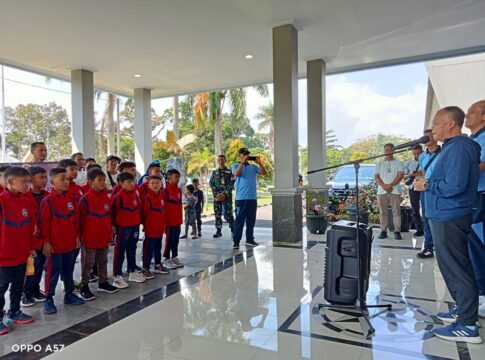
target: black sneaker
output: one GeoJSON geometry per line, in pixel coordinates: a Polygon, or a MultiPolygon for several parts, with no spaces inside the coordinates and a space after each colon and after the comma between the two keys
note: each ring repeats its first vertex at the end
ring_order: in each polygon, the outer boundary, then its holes
{"type": "Polygon", "coordinates": [[[216,232],[213,236],[213,238],[217,238],[222,237],[222,233],[220,232],[216,232]]]}
{"type": "Polygon", "coordinates": [[[30,307],[35,305],[36,303],[36,302],[33,297],[27,296],[24,294],[22,294],[21,301],[21,306],[24,307],[30,307]]]}
{"type": "Polygon", "coordinates": [[[239,245],[234,244],[233,247],[234,250],[239,250],[239,245]]]}
{"type": "Polygon", "coordinates": [[[96,298],[96,297],[90,290],[88,285],[84,285],[80,290],[80,296],[83,300],[88,301],[95,300],[96,298]]]}
{"type": "Polygon", "coordinates": [[[113,286],[107,282],[101,284],[100,285],[99,283],[97,291],[100,291],[110,293],[115,293],[119,291],[119,289],[118,288],[113,286]]]}
{"type": "Polygon", "coordinates": [[[40,291],[36,293],[34,293],[33,297],[36,302],[44,302],[46,300],[46,296],[40,291]]]}
{"type": "Polygon", "coordinates": [[[430,258],[434,257],[434,253],[433,250],[427,249],[423,249],[423,250],[415,255],[418,257],[423,259],[430,258]]]}
{"type": "Polygon", "coordinates": [[[248,241],[244,243],[246,244],[244,245],[248,246],[255,247],[259,245],[260,244],[254,241],[248,241]]]}
{"type": "Polygon", "coordinates": [[[99,276],[92,274],[90,276],[89,282],[96,282],[99,278],[99,276]]]}
{"type": "Polygon", "coordinates": [[[415,232],[414,235],[416,237],[420,237],[424,236],[424,232],[421,230],[419,230],[415,232]]]}
{"type": "Polygon", "coordinates": [[[402,240],[402,237],[400,232],[395,232],[394,234],[395,240],[402,240]]]}
{"type": "Polygon", "coordinates": [[[379,234],[378,239],[386,239],[388,236],[386,231],[381,231],[380,236],[379,234]]]}

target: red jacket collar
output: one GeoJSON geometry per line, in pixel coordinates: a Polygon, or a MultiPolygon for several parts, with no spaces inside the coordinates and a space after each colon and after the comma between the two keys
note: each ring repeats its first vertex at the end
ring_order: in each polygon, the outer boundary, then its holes
{"type": "Polygon", "coordinates": [[[5,196],[11,198],[18,198],[22,196],[24,194],[20,193],[16,193],[12,192],[7,188],[5,188],[2,193],[5,196]]]}

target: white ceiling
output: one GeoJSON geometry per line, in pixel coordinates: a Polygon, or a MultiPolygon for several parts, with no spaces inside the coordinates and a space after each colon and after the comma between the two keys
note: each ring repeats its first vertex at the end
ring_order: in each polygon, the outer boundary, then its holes
{"type": "Polygon", "coordinates": [[[317,58],[325,58],[329,74],[383,65],[485,51],[485,0],[41,0],[1,0],[0,5],[0,62],[68,80],[72,69],[85,68],[95,72],[95,85],[100,88],[131,96],[133,88],[145,87],[151,88],[153,97],[183,94],[205,90],[272,82],[272,27],[292,22],[299,31],[299,76],[305,76],[305,61],[317,58]],[[255,55],[253,60],[245,60],[245,54],[255,55]],[[135,72],[144,75],[139,80],[134,77],[135,72]]]}

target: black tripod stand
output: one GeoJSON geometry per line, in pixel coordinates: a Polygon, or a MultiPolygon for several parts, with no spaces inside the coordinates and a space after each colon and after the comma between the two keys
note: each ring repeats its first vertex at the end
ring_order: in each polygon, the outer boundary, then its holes
{"type": "MultiPolygon", "coordinates": [[[[355,187],[356,209],[356,243],[357,271],[358,284],[357,295],[357,303],[353,305],[344,305],[318,304],[318,309],[326,309],[342,313],[345,318],[358,317],[362,332],[365,338],[367,339],[375,334],[375,330],[371,324],[369,317],[369,313],[368,309],[373,308],[383,308],[383,310],[376,315],[383,313],[392,309],[392,304],[372,305],[368,305],[366,302],[366,295],[367,289],[364,289],[364,279],[361,278],[361,270],[362,260],[360,250],[361,250],[359,236],[360,224],[359,189],[359,173],[360,165],[362,162],[387,156],[390,154],[382,154],[376,156],[370,157],[320,169],[311,170],[306,174],[311,174],[340,167],[346,165],[353,165],[355,170],[355,187]]],[[[394,154],[404,152],[410,149],[404,149],[391,153],[394,154]]]]}

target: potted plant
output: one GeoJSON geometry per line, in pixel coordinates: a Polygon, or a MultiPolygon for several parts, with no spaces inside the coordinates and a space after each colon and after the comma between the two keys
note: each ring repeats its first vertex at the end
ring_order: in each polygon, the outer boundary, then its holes
{"type": "MultiPolygon", "coordinates": [[[[373,180],[369,184],[363,185],[359,187],[359,222],[367,224],[369,223],[369,215],[374,214],[379,212],[377,200],[377,185],[373,180]]],[[[349,205],[347,205],[349,217],[350,220],[355,221],[357,220],[357,216],[356,212],[357,208],[356,199],[354,195],[349,201],[349,205]]]]}
{"type": "Polygon", "coordinates": [[[308,231],[312,234],[324,234],[326,231],[328,225],[329,211],[327,204],[327,195],[324,191],[320,190],[314,190],[310,189],[306,191],[306,224],[308,231]]]}

